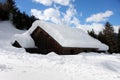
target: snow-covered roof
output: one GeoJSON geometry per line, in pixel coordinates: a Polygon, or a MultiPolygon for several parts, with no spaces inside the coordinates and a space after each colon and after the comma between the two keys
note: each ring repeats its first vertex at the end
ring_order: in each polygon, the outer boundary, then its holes
{"type": "Polygon", "coordinates": [[[38,26],[41,28],[45,31],[58,42],[61,46],[66,47],[75,47],[90,48],[98,48],[100,50],[108,50],[108,46],[100,42],[100,41],[93,38],[83,31],[83,30],[75,28],[70,27],[63,25],[59,25],[48,22],[38,20],[36,21],[32,24],[32,27],[27,31],[31,34],[38,26]]]}
{"type": "Polygon", "coordinates": [[[20,47],[29,48],[34,48],[35,46],[34,40],[32,39],[28,31],[22,34],[16,34],[14,35],[12,40],[12,44],[16,41],[22,46],[20,47]]]}

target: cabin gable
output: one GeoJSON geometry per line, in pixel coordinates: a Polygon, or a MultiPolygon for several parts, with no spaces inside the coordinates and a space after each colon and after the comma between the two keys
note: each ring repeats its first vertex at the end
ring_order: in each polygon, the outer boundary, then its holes
{"type": "Polygon", "coordinates": [[[16,41],[11,45],[18,48],[21,48],[21,45],[16,41]]]}

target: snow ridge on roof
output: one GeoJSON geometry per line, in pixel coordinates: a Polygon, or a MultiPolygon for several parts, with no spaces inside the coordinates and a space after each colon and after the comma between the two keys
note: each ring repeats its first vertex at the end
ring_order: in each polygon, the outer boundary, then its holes
{"type": "Polygon", "coordinates": [[[48,22],[38,20],[36,21],[32,24],[32,27],[28,30],[30,34],[39,26],[41,28],[54,38],[61,46],[66,47],[74,47],[89,48],[98,48],[100,50],[108,50],[108,46],[107,46],[99,41],[93,38],[86,33],[82,30],[81,29],[73,28],[63,25],[59,25],[48,22]]]}

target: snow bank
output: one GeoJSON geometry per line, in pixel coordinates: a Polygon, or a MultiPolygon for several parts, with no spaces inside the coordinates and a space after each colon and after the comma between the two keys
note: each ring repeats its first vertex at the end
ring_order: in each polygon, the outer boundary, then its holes
{"type": "Polygon", "coordinates": [[[0,21],[0,33],[5,33],[5,34],[9,33],[9,37],[11,37],[11,35],[18,33],[22,33],[26,31],[23,31],[16,29],[14,25],[13,26],[12,22],[8,21],[0,21]]]}
{"type": "MultiPolygon", "coordinates": [[[[41,80],[39,79],[44,80],[120,80],[120,55],[110,55],[94,53],[83,53],[78,55],[74,55],[64,56],[57,55],[53,52],[47,55],[30,54],[24,53],[26,54],[22,54],[18,52],[15,52],[18,54],[9,54],[1,50],[0,53],[0,80],[41,80]]],[[[10,51],[9,53],[11,53],[10,51]]]]}
{"type": "Polygon", "coordinates": [[[39,26],[40,27],[53,37],[56,41],[64,47],[75,47],[90,48],[98,48],[100,50],[108,50],[108,46],[107,46],[104,44],[103,44],[99,41],[93,38],[83,31],[81,29],[73,28],[63,25],[59,25],[51,23],[38,20],[34,22],[32,26],[29,30],[30,33],[32,33],[36,28],[37,27],[39,26]]]}

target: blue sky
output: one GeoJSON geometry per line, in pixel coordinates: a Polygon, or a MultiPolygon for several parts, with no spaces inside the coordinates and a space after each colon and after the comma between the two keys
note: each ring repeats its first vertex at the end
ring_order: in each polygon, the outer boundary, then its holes
{"type": "Polygon", "coordinates": [[[87,30],[85,29],[89,30],[93,28],[94,30],[98,31],[104,28],[101,26],[104,26],[105,22],[109,21],[115,28],[117,30],[120,25],[120,0],[15,0],[16,2],[17,7],[23,12],[23,11],[30,15],[33,15],[42,20],[49,21],[53,22],[57,24],[66,24],[70,26],[73,26],[87,30]],[[96,27],[97,26],[99,27],[96,27]]]}

